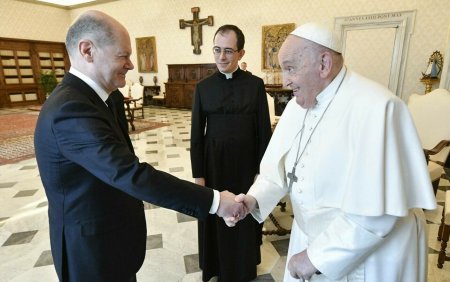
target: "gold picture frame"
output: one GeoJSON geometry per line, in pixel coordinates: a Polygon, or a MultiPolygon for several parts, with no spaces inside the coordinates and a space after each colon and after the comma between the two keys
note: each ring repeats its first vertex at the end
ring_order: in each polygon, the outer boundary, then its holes
{"type": "Polygon", "coordinates": [[[262,71],[281,70],[278,60],[278,52],[282,44],[285,40],[288,35],[295,29],[295,23],[287,23],[289,24],[270,25],[266,26],[262,26],[262,49],[261,57],[262,67],[262,71]]]}
{"type": "Polygon", "coordinates": [[[136,42],[138,71],[140,73],[154,73],[158,72],[157,62],[156,41],[154,36],[150,37],[146,37],[136,38],[136,42]]]}

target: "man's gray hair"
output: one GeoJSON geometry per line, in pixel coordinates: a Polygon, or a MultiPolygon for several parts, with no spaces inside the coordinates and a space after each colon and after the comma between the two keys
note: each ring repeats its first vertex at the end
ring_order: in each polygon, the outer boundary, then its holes
{"type": "Polygon", "coordinates": [[[78,48],[78,44],[81,39],[88,39],[94,42],[99,47],[113,44],[115,36],[110,24],[104,19],[95,15],[89,13],[79,17],[72,25],[67,32],[65,44],[69,55],[73,56],[78,48]]]}

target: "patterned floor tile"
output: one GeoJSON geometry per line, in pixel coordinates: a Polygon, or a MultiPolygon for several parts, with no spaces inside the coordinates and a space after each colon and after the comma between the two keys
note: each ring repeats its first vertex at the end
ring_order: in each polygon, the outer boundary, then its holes
{"type": "Polygon", "coordinates": [[[32,231],[27,231],[14,233],[9,236],[2,246],[2,247],[15,245],[26,244],[31,242],[38,231],[39,230],[34,230],[32,231]]]}
{"type": "Polygon", "coordinates": [[[14,186],[17,182],[6,182],[4,183],[0,183],[0,189],[3,188],[10,188],[14,186]]]}
{"type": "Polygon", "coordinates": [[[163,248],[163,243],[162,234],[157,234],[155,235],[151,235],[147,236],[146,249],[149,250],[154,249],[163,248]]]}
{"type": "Polygon", "coordinates": [[[180,223],[194,221],[196,221],[196,218],[183,214],[179,213],[175,214],[177,215],[177,222],[180,223]]]}
{"type": "Polygon", "coordinates": [[[53,265],[53,260],[51,252],[51,250],[45,250],[47,251],[43,251],[38,259],[35,264],[34,267],[38,267],[50,265],[53,265]]]}
{"type": "Polygon", "coordinates": [[[184,168],[182,167],[172,167],[174,168],[169,168],[169,172],[172,173],[176,172],[180,172],[184,171],[184,168]]]}
{"type": "Polygon", "coordinates": [[[1,217],[0,220],[0,229],[6,222],[6,220],[10,217],[1,217]]]}
{"type": "Polygon", "coordinates": [[[46,201],[39,203],[36,207],[36,208],[45,207],[43,206],[48,206],[48,202],[46,201]]]}
{"type": "Polygon", "coordinates": [[[23,197],[28,197],[33,195],[39,190],[35,189],[37,190],[27,190],[19,191],[14,197],[14,198],[23,197]]]}
{"type": "Polygon", "coordinates": [[[190,255],[185,255],[184,257],[184,261],[186,272],[187,274],[201,271],[198,263],[199,255],[197,254],[194,254],[190,255]]]}
{"type": "Polygon", "coordinates": [[[275,248],[280,256],[287,256],[289,243],[289,239],[282,239],[284,240],[272,241],[271,243],[275,248]]]}
{"type": "Polygon", "coordinates": [[[31,170],[37,168],[37,166],[35,165],[27,165],[29,166],[24,166],[19,170],[31,170]]]}
{"type": "MultiPolygon", "coordinates": [[[[50,250],[47,210],[48,205],[39,177],[35,159],[28,159],[15,164],[2,165],[0,175],[0,242],[4,242],[0,249],[0,281],[26,282],[33,281],[58,282],[54,268],[50,250]],[[37,188],[31,191],[30,187],[37,188]]],[[[197,219],[144,202],[147,226],[147,251],[144,263],[137,275],[139,282],[168,281],[166,282],[185,281],[195,282],[201,280],[201,272],[198,266],[197,219]]],[[[131,135],[132,142],[138,157],[159,169],[171,173],[188,181],[192,181],[189,150],[190,142],[190,111],[157,107],[145,107],[145,119],[152,121],[169,123],[169,126],[131,135]]],[[[268,235],[263,237],[263,243],[261,247],[262,261],[258,268],[258,277],[253,281],[282,281],[285,267],[289,236],[268,235]]],[[[442,204],[436,211],[427,211],[426,215],[429,229],[429,273],[427,282],[450,281],[450,262],[446,262],[443,269],[437,269],[437,255],[441,247],[440,242],[436,240],[446,190],[450,185],[448,181],[443,180],[436,199],[442,204]]],[[[288,204],[286,213],[277,208],[273,212],[281,226],[289,230],[292,219],[292,210],[288,204]]],[[[264,230],[274,230],[275,224],[268,219],[264,225],[264,230]]],[[[16,108],[13,112],[21,112],[16,108]]]]}

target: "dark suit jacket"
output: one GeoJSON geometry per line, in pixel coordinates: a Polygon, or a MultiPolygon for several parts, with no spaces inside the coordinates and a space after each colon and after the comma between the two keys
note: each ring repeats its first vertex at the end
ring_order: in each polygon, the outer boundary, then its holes
{"type": "Polygon", "coordinates": [[[48,200],[48,210],[52,253],[57,274],[61,281],[128,281],[140,268],[144,260],[146,245],[146,225],[142,200],[199,218],[206,218],[213,200],[213,191],[179,179],[169,174],[155,169],[146,163],[140,163],[133,151],[128,135],[123,132],[106,105],[88,85],[74,75],[67,73],[64,78],[43,106],[38,119],[35,132],[35,151],[40,174],[48,200]]]}

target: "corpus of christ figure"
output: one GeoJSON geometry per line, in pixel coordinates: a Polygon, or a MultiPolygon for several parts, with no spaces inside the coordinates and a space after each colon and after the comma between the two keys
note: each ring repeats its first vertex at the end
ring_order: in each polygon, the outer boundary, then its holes
{"type": "Polygon", "coordinates": [[[191,27],[191,43],[194,47],[193,52],[195,54],[201,54],[201,50],[200,47],[202,44],[202,25],[214,26],[213,25],[213,16],[208,16],[207,18],[203,19],[199,19],[199,14],[200,8],[198,7],[194,7],[190,9],[193,14],[193,20],[188,21],[181,19],[180,18],[179,23],[180,29],[185,29],[185,27],[191,27]]]}

